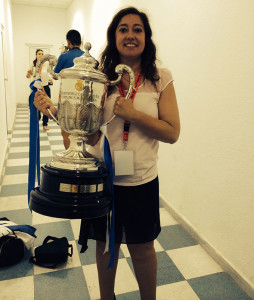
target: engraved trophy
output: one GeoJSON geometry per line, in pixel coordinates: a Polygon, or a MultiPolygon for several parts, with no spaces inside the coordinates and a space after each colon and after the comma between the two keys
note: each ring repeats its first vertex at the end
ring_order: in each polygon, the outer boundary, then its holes
{"type": "MultiPolygon", "coordinates": [[[[83,55],[74,59],[74,66],[70,68],[62,70],[58,75],[51,71],[53,78],[61,79],[58,107],[58,123],[63,130],[69,133],[70,147],[66,150],[55,155],[51,162],[41,167],[42,174],[41,179],[41,185],[31,191],[29,207],[34,211],[47,216],[72,219],[87,218],[92,218],[105,215],[111,210],[112,198],[111,184],[109,174],[103,162],[94,157],[86,151],[85,144],[88,135],[92,134],[99,130],[103,123],[103,114],[104,106],[107,96],[107,90],[108,86],[117,84],[121,79],[124,71],[128,72],[130,80],[130,85],[126,98],[129,97],[134,85],[134,74],[131,68],[125,65],[117,65],[115,70],[118,75],[117,79],[110,82],[105,74],[97,70],[98,63],[90,54],[91,44],[87,42],[84,46],[86,51],[83,55]]],[[[57,60],[53,55],[45,55],[40,62],[41,64],[47,60],[50,65],[55,64],[57,60]]],[[[114,117],[106,123],[111,121],[114,117]]]]}

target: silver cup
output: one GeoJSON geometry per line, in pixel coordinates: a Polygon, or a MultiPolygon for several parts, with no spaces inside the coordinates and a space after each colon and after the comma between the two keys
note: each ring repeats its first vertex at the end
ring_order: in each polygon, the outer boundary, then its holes
{"type": "MultiPolygon", "coordinates": [[[[90,55],[89,51],[91,48],[91,43],[86,43],[84,47],[86,51],[83,55],[74,59],[74,66],[70,68],[62,70],[59,75],[53,72],[53,67],[56,63],[56,57],[48,54],[42,57],[38,66],[40,69],[40,65],[46,61],[49,61],[53,78],[61,80],[58,107],[58,123],[63,130],[69,133],[70,147],[66,150],[53,156],[53,160],[49,164],[51,167],[69,170],[80,170],[90,172],[98,170],[98,160],[85,150],[85,144],[88,136],[98,131],[103,124],[103,111],[107,96],[107,90],[109,85],[114,85],[120,82],[124,71],[128,72],[130,80],[129,89],[125,98],[128,99],[134,86],[134,74],[131,68],[126,65],[121,64],[117,65],[115,71],[118,75],[117,79],[110,82],[105,74],[97,70],[98,62],[90,55]]],[[[111,121],[116,116],[113,116],[107,123],[111,121]]]]}

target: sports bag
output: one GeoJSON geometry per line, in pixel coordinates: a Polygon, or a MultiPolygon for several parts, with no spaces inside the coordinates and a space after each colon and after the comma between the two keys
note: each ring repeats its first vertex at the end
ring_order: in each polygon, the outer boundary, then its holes
{"type": "Polygon", "coordinates": [[[47,236],[44,240],[42,245],[39,246],[35,248],[34,252],[34,256],[30,257],[30,262],[31,262],[36,265],[43,267],[50,268],[55,268],[58,264],[65,263],[67,260],[69,255],[71,257],[73,253],[73,249],[72,245],[68,243],[68,241],[66,237],[59,238],[51,236],[47,236]],[[69,253],[69,248],[71,249],[71,253],[69,253]]]}
{"type": "Polygon", "coordinates": [[[21,261],[25,254],[25,246],[22,240],[16,236],[14,231],[12,235],[5,235],[0,237],[0,268],[5,268],[13,265],[21,261]]]}

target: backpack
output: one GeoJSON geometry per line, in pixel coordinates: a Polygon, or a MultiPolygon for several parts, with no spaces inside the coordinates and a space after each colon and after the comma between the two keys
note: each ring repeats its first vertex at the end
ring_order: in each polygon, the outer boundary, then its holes
{"type": "Polygon", "coordinates": [[[5,268],[13,265],[21,261],[25,254],[25,246],[22,240],[16,236],[14,231],[12,235],[5,235],[0,237],[0,268],[5,268]]]}
{"type": "Polygon", "coordinates": [[[43,267],[50,268],[55,268],[58,264],[65,263],[67,260],[69,255],[71,257],[73,253],[73,249],[72,245],[69,244],[67,238],[65,237],[60,238],[49,236],[47,236],[44,240],[42,245],[39,246],[35,248],[34,252],[34,256],[30,257],[30,262],[31,262],[36,265],[43,267]],[[69,253],[69,248],[71,248],[71,253],[69,253]]]}

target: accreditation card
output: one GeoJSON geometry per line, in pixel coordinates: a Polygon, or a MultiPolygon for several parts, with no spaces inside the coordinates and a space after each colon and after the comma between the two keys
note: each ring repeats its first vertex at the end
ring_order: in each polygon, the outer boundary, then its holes
{"type": "Polygon", "coordinates": [[[134,175],[134,166],[133,151],[129,150],[116,150],[118,151],[114,151],[114,156],[115,172],[115,176],[126,175],[134,175]]]}

